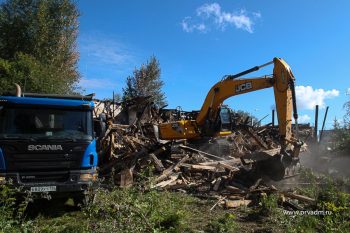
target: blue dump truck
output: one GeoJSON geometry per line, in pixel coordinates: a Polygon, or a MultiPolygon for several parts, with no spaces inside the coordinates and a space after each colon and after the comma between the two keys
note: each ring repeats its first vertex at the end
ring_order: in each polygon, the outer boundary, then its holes
{"type": "Polygon", "coordinates": [[[94,104],[91,96],[67,96],[32,94],[17,94],[13,96],[0,96],[0,183],[7,183],[16,187],[22,192],[29,192],[36,195],[49,194],[53,196],[68,195],[84,200],[97,179],[97,171],[98,157],[96,149],[96,142],[93,123],[93,112],[94,104]]]}

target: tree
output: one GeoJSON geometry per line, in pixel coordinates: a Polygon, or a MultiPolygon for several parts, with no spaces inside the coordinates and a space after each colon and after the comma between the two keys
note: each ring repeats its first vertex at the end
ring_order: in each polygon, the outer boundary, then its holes
{"type": "Polygon", "coordinates": [[[1,88],[0,93],[13,89],[13,82],[19,83],[27,92],[50,93],[58,93],[62,94],[71,93],[77,90],[77,83],[80,78],[77,65],[79,56],[76,48],[76,44],[78,25],[78,18],[79,14],[75,4],[69,0],[8,0],[0,5],[0,82],[1,88]]]}
{"type": "Polygon", "coordinates": [[[349,155],[350,153],[350,101],[348,101],[344,104],[344,108],[346,111],[346,113],[343,119],[343,123],[342,124],[336,119],[334,120],[333,125],[333,132],[332,136],[333,148],[337,151],[343,154],[349,155]]]}
{"type": "Polygon", "coordinates": [[[338,151],[345,152],[348,154],[350,151],[350,132],[348,128],[344,125],[342,126],[337,119],[334,119],[333,126],[333,135],[332,133],[333,148],[337,150],[338,151]]]}
{"type": "Polygon", "coordinates": [[[245,120],[245,119],[249,118],[249,122],[247,123],[251,124],[253,121],[253,124],[257,124],[259,125],[261,124],[257,122],[259,121],[257,117],[248,112],[241,110],[234,110],[233,113],[233,117],[237,117],[241,118],[245,120]]]}
{"type": "Polygon", "coordinates": [[[133,71],[133,76],[127,77],[126,82],[126,86],[123,90],[123,101],[128,100],[136,97],[145,96],[150,96],[151,100],[159,107],[166,105],[165,94],[161,91],[164,84],[160,77],[161,72],[159,63],[155,56],[152,56],[146,64],[142,64],[140,68],[133,71]]]}
{"type": "Polygon", "coordinates": [[[346,112],[344,118],[345,127],[349,129],[350,129],[350,101],[348,101],[343,105],[345,106],[343,106],[346,112]]]}

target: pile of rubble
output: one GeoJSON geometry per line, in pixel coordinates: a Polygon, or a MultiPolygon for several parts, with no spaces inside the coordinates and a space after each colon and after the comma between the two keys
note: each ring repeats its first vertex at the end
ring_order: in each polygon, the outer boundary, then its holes
{"type": "MultiPolygon", "coordinates": [[[[277,192],[276,187],[266,185],[264,178],[260,174],[255,162],[260,159],[273,156],[279,152],[278,135],[277,129],[269,125],[260,127],[248,125],[246,120],[237,120],[235,133],[229,136],[210,140],[201,145],[193,144],[185,140],[169,141],[162,141],[157,138],[155,132],[155,125],[179,117],[189,117],[176,110],[157,110],[148,100],[145,98],[127,103],[113,105],[104,103],[103,106],[108,106],[108,109],[96,110],[105,114],[107,125],[105,132],[100,138],[98,142],[100,150],[100,174],[106,178],[123,187],[133,185],[135,181],[146,180],[151,183],[151,188],[190,193],[197,196],[219,199],[217,204],[223,204],[228,207],[250,203],[249,199],[264,192],[277,192]],[[221,141],[225,141],[224,148],[225,153],[221,156],[211,151],[217,152],[222,146],[221,141]]],[[[101,103],[95,106],[102,106],[101,103]]]]}

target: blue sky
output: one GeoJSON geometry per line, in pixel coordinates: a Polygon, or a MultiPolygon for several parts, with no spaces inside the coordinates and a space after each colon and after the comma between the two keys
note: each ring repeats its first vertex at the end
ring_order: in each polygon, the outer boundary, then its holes
{"type": "MultiPolygon", "coordinates": [[[[78,45],[80,53],[79,69],[83,76],[81,84],[87,93],[95,92],[99,98],[111,97],[113,91],[121,93],[126,77],[132,74],[133,69],[146,62],[152,54],[159,59],[165,84],[164,89],[170,109],[180,105],[185,110],[199,109],[210,87],[226,74],[233,74],[269,61],[276,56],[285,59],[291,67],[296,78],[298,103],[301,121],[314,121],[314,112],[313,108],[316,103],[320,104],[322,117],[326,106],[330,106],[329,115],[326,126],[331,127],[334,117],[340,118],[344,115],[343,104],[349,99],[350,87],[350,29],[348,25],[350,21],[350,1],[345,0],[331,1],[326,0],[292,1],[257,1],[229,0],[225,1],[149,0],[145,1],[79,0],[78,6],[81,13],[78,45]]],[[[231,98],[225,102],[234,109],[241,109],[252,113],[260,118],[270,113],[274,101],[272,88],[231,98]]],[[[247,77],[272,74],[272,65],[247,77]]],[[[269,122],[270,117],[263,122],[269,122]]]]}

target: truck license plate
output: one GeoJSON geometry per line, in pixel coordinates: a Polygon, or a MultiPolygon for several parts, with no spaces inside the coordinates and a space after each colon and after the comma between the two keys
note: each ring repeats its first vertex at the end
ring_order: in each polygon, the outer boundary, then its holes
{"type": "Polygon", "coordinates": [[[56,186],[44,186],[40,187],[31,187],[31,192],[55,192],[56,190],[56,186]]]}

